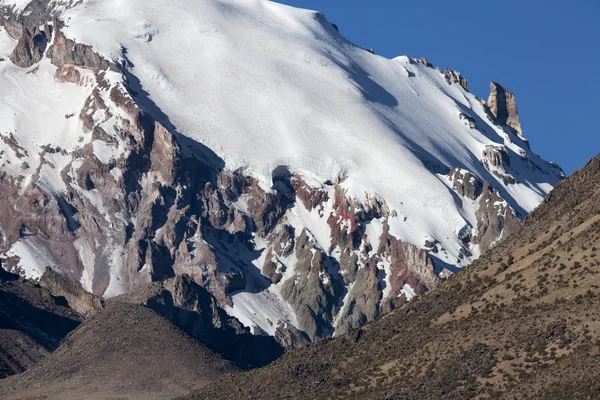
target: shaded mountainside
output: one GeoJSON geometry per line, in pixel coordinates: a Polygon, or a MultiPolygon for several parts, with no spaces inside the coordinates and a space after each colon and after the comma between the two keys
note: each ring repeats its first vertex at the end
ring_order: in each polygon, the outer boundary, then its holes
{"type": "Polygon", "coordinates": [[[226,359],[232,361],[241,369],[250,369],[268,364],[283,354],[283,349],[273,337],[262,335],[254,335],[235,318],[228,315],[218,304],[217,300],[207,291],[196,283],[188,275],[182,275],[165,281],[153,283],[127,294],[110,299],[107,303],[122,302],[142,305],[154,311],[226,359]]]}
{"type": "Polygon", "coordinates": [[[237,370],[234,364],[225,360],[168,321],[144,306],[125,302],[111,302],[107,308],[89,320],[67,337],[59,349],[22,375],[7,382],[0,390],[0,397],[8,399],[20,399],[43,395],[45,399],[84,398],[89,399],[123,398],[166,399],[204,385],[221,374],[237,370]]]}
{"type": "Polygon", "coordinates": [[[83,321],[84,316],[69,307],[65,297],[51,295],[50,291],[15,275],[5,272],[0,267],[0,379],[15,374],[22,372],[56,349],[63,338],[83,321]]]}
{"type": "MultiPolygon", "coordinates": [[[[283,353],[283,348],[270,336],[254,335],[236,319],[227,315],[219,306],[213,296],[187,276],[179,276],[168,280],[147,285],[130,293],[110,299],[66,338],[58,349],[21,375],[14,377],[0,388],[0,398],[23,398],[43,394],[53,399],[72,398],[88,398],[98,392],[98,398],[109,396],[132,398],[167,398],[187,393],[206,384],[221,374],[269,364],[283,353]]],[[[58,274],[48,270],[41,280],[57,290],[65,280],[58,274]]],[[[86,296],[71,298],[76,305],[88,304],[86,296]]],[[[76,288],[66,287],[71,294],[77,292],[76,288]]],[[[30,317],[22,314],[15,319],[30,317]]],[[[67,293],[63,286],[61,292],[67,293]]]]}
{"type": "MultiPolygon", "coordinates": [[[[559,167],[536,156],[523,134],[514,93],[494,83],[487,103],[468,91],[468,81],[458,71],[436,69],[428,60],[402,56],[388,60],[350,43],[322,14],[261,0],[0,0],[0,88],[11,96],[0,97],[0,258],[7,270],[37,280],[49,265],[96,296],[115,297],[155,282],[186,274],[215,296],[220,306],[256,333],[272,335],[289,348],[332,334],[340,335],[398,307],[434,286],[439,279],[464,267],[511,232],[564,175],[559,167]]],[[[95,312],[97,297],[78,298],[78,289],[67,292],[82,312],[95,312]]]]}
{"type": "Polygon", "coordinates": [[[287,354],[266,368],[224,377],[185,399],[311,399],[315,398],[398,399],[460,399],[476,397],[518,399],[587,399],[600,398],[600,227],[600,155],[559,184],[519,230],[476,262],[405,306],[341,337],[322,340],[287,354]]]}

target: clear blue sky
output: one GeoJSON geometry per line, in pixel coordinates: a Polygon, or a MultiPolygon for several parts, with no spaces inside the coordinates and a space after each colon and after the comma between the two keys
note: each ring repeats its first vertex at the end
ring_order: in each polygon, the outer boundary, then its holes
{"type": "Polygon", "coordinates": [[[529,138],[533,150],[549,161],[556,161],[569,175],[600,151],[600,0],[505,0],[499,1],[477,0],[450,1],[444,0],[275,0],[281,3],[321,11],[332,22],[338,25],[342,34],[357,45],[375,50],[377,54],[390,58],[403,54],[415,57],[427,57],[433,64],[458,70],[468,79],[470,89],[474,94],[487,99],[490,79],[496,81],[515,93],[525,137],[529,138]]]}

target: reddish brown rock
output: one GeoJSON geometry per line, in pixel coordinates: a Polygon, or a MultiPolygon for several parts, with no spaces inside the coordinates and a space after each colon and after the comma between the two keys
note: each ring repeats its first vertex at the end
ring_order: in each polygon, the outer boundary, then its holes
{"type": "Polygon", "coordinates": [[[490,95],[487,104],[491,113],[495,119],[497,123],[509,126],[513,129],[520,135],[522,135],[522,130],[518,114],[518,110],[514,94],[497,83],[492,81],[490,83],[490,95]]]}
{"type": "Polygon", "coordinates": [[[111,63],[92,50],[91,46],[80,44],[70,39],[66,38],[62,31],[63,23],[55,18],[53,25],[55,29],[53,43],[48,50],[47,54],[53,64],[59,67],[68,64],[91,69],[95,71],[105,70],[111,67],[111,63]]]}

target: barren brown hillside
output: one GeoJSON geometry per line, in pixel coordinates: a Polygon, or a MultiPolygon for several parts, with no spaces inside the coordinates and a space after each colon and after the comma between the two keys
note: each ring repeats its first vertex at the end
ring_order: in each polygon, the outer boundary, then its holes
{"type": "Polygon", "coordinates": [[[561,182],[519,230],[470,267],[450,278],[433,290],[402,308],[342,337],[323,340],[305,348],[293,351],[265,368],[223,377],[187,399],[313,399],[317,398],[360,399],[450,399],[480,398],[535,399],[600,399],[600,157],[596,157],[571,177],[561,182]]]}

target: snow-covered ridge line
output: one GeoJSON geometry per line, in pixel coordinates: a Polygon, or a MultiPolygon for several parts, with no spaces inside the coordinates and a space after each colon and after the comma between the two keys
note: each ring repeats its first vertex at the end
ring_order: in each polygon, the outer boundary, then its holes
{"type": "MultiPolygon", "coordinates": [[[[466,79],[454,71],[437,70],[426,60],[403,56],[388,60],[348,42],[321,14],[261,0],[175,0],[85,0],[59,13],[60,22],[37,27],[23,26],[16,42],[0,27],[0,84],[8,94],[0,97],[0,163],[7,204],[26,231],[0,215],[2,252],[14,267],[35,258],[22,250],[31,233],[56,267],[99,295],[111,296],[174,274],[190,274],[245,323],[275,336],[305,335],[310,339],[357,326],[427,290],[438,278],[466,265],[517,226],[561,177],[562,170],[533,154],[521,131],[513,95],[497,84],[488,103],[469,93],[466,79]]],[[[29,271],[43,271],[41,264],[29,271]]]]}

